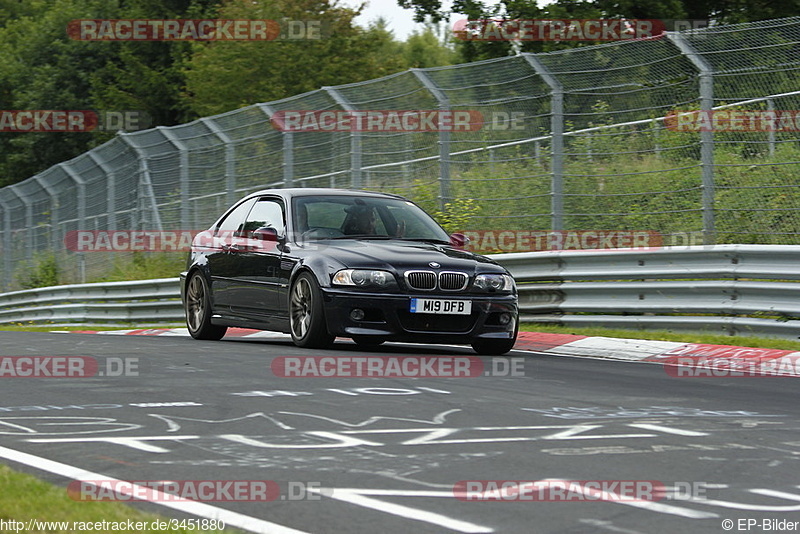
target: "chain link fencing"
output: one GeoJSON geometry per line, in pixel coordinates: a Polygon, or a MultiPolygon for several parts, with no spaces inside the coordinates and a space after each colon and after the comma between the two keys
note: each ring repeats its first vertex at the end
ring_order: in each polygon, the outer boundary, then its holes
{"type": "Polygon", "coordinates": [[[679,131],[668,120],[679,110],[800,110],[800,17],[775,20],[680,32],[668,32],[658,38],[631,40],[540,54],[526,54],[447,67],[415,69],[374,80],[322,89],[275,102],[263,103],[181,125],[120,134],[103,145],[19,183],[0,189],[0,263],[2,286],[6,291],[25,286],[24,278],[46,258],[56,258],[62,283],[101,280],[116,263],[135,260],[136,251],[84,252],[69,250],[64,241],[76,231],[196,231],[206,229],[230,204],[247,193],[270,187],[335,187],[403,193],[449,222],[449,230],[570,231],[610,230],[651,232],[662,236],[664,245],[730,243],[797,244],[800,237],[800,119],[775,131],[732,127],[719,131],[679,131]],[[285,131],[274,127],[274,114],[292,110],[465,110],[481,120],[465,131],[285,131]]]}

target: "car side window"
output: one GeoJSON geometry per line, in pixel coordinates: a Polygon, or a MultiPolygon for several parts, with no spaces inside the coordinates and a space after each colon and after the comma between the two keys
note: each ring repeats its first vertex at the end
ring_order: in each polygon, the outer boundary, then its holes
{"type": "Polygon", "coordinates": [[[244,236],[249,237],[252,232],[260,228],[272,228],[282,235],[284,228],[284,219],[283,204],[273,199],[259,199],[248,215],[243,230],[244,236]]]}
{"type": "Polygon", "coordinates": [[[224,218],[218,226],[215,235],[220,236],[240,235],[244,227],[245,218],[255,203],[257,199],[252,199],[240,204],[224,218]]]}

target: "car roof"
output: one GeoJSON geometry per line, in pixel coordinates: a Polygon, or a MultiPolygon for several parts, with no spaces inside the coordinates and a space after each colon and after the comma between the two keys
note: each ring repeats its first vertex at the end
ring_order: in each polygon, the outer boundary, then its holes
{"type": "Polygon", "coordinates": [[[380,197],[407,200],[405,197],[395,194],[371,191],[333,188],[284,188],[280,189],[267,189],[258,191],[250,194],[245,198],[250,198],[265,195],[277,195],[287,199],[296,197],[326,195],[341,196],[380,197]]]}

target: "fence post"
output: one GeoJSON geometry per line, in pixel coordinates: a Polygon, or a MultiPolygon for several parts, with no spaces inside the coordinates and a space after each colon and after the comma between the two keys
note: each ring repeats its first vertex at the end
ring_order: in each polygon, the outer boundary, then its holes
{"type": "Polygon", "coordinates": [[[50,229],[51,246],[55,252],[59,247],[59,241],[58,237],[59,229],[59,213],[58,196],[47,188],[49,184],[39,175],[35,175],[33,178],[48,195],[50,199],[50,229]]]}
{"type": "Polygon", "coordinates": [[[563,190],[564,136],[564,93],[562,84],[541,62],[535,55],[527,53],[522,55],[535,71],[551,89],[551,230],[556,231],[563,230],[564,222],[563,190]]]}
{"type": "MultiPolygon", "coordinates": [[[[283,176],[284,188],[289,188],[294,187],[294,164],[293,153],[294,149],[293,136],[293,132],[282,131],[283,147],[283,176]]],[[[260,103],[256,104],[268,118],[271,121],[275,112],[274,108],[264,103],[260,103]]]]}
{"type": "MultiPolygon", "coordinates": [[[[439,206],[443,210],[445,205],[451,200],[450,184],[450,150],[451,138],[450,131],[443,128],[439,133],[440,157],[439,155],[440,165],[440,197],[439,206]]],[[[450,105],[448,97],[435,83],[425,71],[417,68],[411,68],[410,70],[433,96],[438,102],[440,111],[450,111],[450,105]]]]}
{"type": "Polygon", "coordinates": [[[11,206],[3,199],[2,190],[0,190],[0,206],[3,212],[3,239],[2,244],[3,256],[3,292],[10,290],[12,268],[12,239],[11,216],[11,206]]]}
{"type": "Polygon", "coordinates": [[[189,216],[190,212],[189,177],[189,152],[187,147],[170,128],[166,128],[162,126],[156,126],[156,130],[164,136],[179,152],[179,178],[180,200],[180,229],[190,228],[189,216]]]}
{"type": "Polygon", "coordinates": [[[138,194],[150,201],[150,207],[154,225],[158,231],[163,231],[163,228],[150,176],[148,161],[146,156],[141,148],[133,142],[128,133],[120,132],[118,135],[136,154],[139,164],[139,181],[138,194]]]}
{"type": "Polygon", "coordinates": [[[105,174],[107,185],[106,209],[107,213],[107,229],[113,231],[117,229],[116,216],[116,184],[117,178],[115,173],[108,164],[92,151],[88,151],[86,154],[105,174]]]}
{"type": "Polygon", "coordinates": [[[24,245],[25,251],[25,258],[28,262],[32,260],[32,246],[33,226],[32,203],[26,196],[17,192],[17,184],[15,184],[10,186],[10,190],[14,193],[25,206],[25,227],[26,237],[24,245]]]}
{"type": "MultiPolygon", "coordinates": [[[[775,128],[770,128],[768,131],[768,141],[769,153],[770,157],[774,157],[776,146],[776,133],[775,128]]],[[[768,97],[767,102],[767,109],[770,113],[771,116],[774,116],[775,110],[774,100],[768,97]]]]}
{"type": "MultiPolygon", "coordinates": [[[[351,130],[350,136],[351,144],[351,188],[356,189],[362,188],[362,134],[357,128],[351,130]]],[[[346,111],[352,112],[359,111],[334,87],[322,87],[322,90],[326,91],[340,107],[346,111]]]]}
{"type": "MultiPolygon", "coordinates": [[[[709,129],[700,133],[701,142],[702,198],[704,244],[709,245],[716,243],[714,204],[715,193],[714,174],[714,132],[709,129]]],[[[680,32],[665,32],[667,36],[676,46],[692,63],[699,71],[701,111],[711,116],[714,105],[713,68],[680,32]]]]}
{"type": "Polygon", "coordinates": [[[225,145],[225,173],[226,195],[226,202],[229,206],[233,204],[235,200],[236,178],[235,153],[235,145],[232,139],[224,131],[223,132],[212,118],[201,118],[200,121],[225,145]]]}
{"type": "Polygon", "coordinates": [[[653,119],[651,126],[652,135],[654,148],[654,153],[657,157],[661,155],[660,138],[660,125],[658,119],[653,119]]]}
{"type": "MultiPolygon", "coordinates": [[[[66,163],[57,164],[76,185],[76,193],[78,224],[78,228],[86,231],[86,193],[85,180],[81,177],[66,163]]],[[[80,276],[80,283],[86,283],[86,277],[85,252],[78,252],[80,276]]]]}

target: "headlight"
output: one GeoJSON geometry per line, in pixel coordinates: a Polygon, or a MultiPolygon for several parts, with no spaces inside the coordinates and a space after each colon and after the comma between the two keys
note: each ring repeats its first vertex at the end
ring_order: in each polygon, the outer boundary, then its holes
{"type": "Polygon", "coordinates": [[[390,272],[381,270],[351,269],[345,269],[339,271],[334,274],[332,281],[334,285],[365,287],[371,286],[381,288],[386,287],[394,282],[394,277],[390,272]]]}
{"type": "Polygon", "coordinates": [[[513,291],[515,288],[515,284],[514,280],[510,275],[502,274],[481,274],[476,276],[474,283],[474,287],[478,289],[492,292],[501,291],[513,291]]]}

